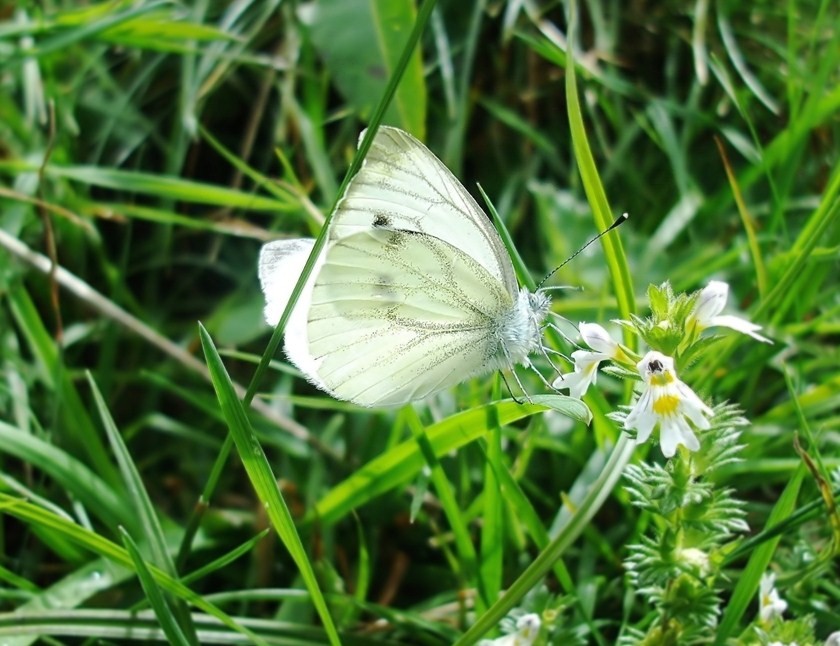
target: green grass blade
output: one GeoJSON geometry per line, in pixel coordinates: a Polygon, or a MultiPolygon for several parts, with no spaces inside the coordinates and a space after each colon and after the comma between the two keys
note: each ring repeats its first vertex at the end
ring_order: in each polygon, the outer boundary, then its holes
{"type": "MultiPolygon", "coordinates": [[[[79,546],[114,562],[119,565],[134,570],[134,563],[125,549],[101,536],[66,519],[22,500],[0,493],[0,514],[12,516],[25,523],[52,531],[79,546]]],[[[238,623],[217,607],[205,600],[203,596],[196,593],[154,566],[148,568],[158,585],[168,592],[194,605],[215,618],[231,629],[245,636],[253,643],[267,646],[266,642],[253,632],[238,623]]]]}
{"type": "Polygon", "coordinates": [[[0,452],[15,457],[40,470],[51,478],[102,522],[113,530],[120,524],[139,529],[137,521],[118,492],[84,464],[61,449],[39,438],[0,421],[0,452]]]}
{"type": "MultiPolygon", "coordinates": [[[[128,495],[128,506],[137,517],[139,526],[144,536],[144,543],[150,550],[152,563],[173,578],[179,578],[174,562],[170,555],[161,525],[141,477],[100,392],[91,374],[87,372],[87,377],[99,415],[117,461],[128,495]]],[[[176,616],[180,634],[188,636],[191,643],[198,643],[187,607],[179,599],[174,599],[173,610],[176,616]]],[[[124,538],[131,538],[123,529],[124,538]]],[[[143,574],[138,570],[142,583],[143,574]]]]}
{"type": "Polygon", "coordinates": [[[193,646],[198,643],[197,637],[193,631],[192,639],[188,639],[165,599],[153,576],[147,567],[137,546],[126,530],[121,528],[123,544],[132,560],[147,599],[156,616],[169,643],[178,646],[193,646]]]}
{"type": "MultiPolygon", "coordinates": [[[[421,450],[416,441],[410,440],[396,446],[358,469],[355,473],[329,491],[317,504],[306,520],[323,524],[332,524],[357,507],[390,490],[411,481],[423,467],[425,463],[421,450]]],[[[535,396],[532,404],[519,404],[511,400],[500,401],[461,412],[432,425],[426,429],[426,435],[437,457],[441,457],[485,435],[497,418],[500,425],[506,425],[544,411],[550,407],[539,403],[554,398],[550,396],[535,396]]],[[[588,415],[588,409],[578,400],[572,400],[581,415],[588,415]]]]}
{"type": "Polygon", "coordinates": [[[486,461],[484,467],[484,484],[482,500],[482,522],[480,546],[480,558],[478,571],[479,579],[479,588],[483,594],[485,603],[489,605],[498,598],[502,588],[504,543],[504,507],[501,495],[501,488],[496,474],[508,470],[502,461],[502,432],[498,420],[492,417],[496,410],[491,409],[488,419],[490,428],[487,437],[486,461]]]}
{"type": "Polygon", "coordinates": [[[279,347],[285,327],[297,301],[313,269],[317,259],[326,244],[329,225],[338,202],[343,196],[351,180],[360,168],[378,128],[408,66],[414,50],[424,30],[435,4],[437,0],[425,0],[419,10],[415,23],[387,86],[370,120],[368,129],[338,190],[329,214],[300,275],[266,349],[250,383],[244,399],[246,405],[251,402],[264,373],[279,347]]]}
{"type": "MultiPolygon", "coordinates": [[[[614,220],[614,216],[601,181],[588,140],[579,101],[574,59],[570,48],[567,52],[566,71],[566,93],[572,142],[575,157],[588,200],[593,212],[593,217],[600,230],[606,230],[614,220]]],[[[612,233],[601,238],[611,277],[621,318],[628,319],[635,313],[635,299],[633,285],[620,236],[612,233]]],[[[570,35],[576,32],[575,2],[570,2],[570,35]]],[[[625,335],[624,343],[635,350],[635,337],[625,335]]]]}
{"type": "Polygon", "coordinates": [[[577,539],[615,487],[636,445],[625,435],[621,435],[600,475],[588,490],[586,496],[579,507],[567,523],[550,543],[509,587],[498,601],[485,613],[455,642],[454,646],[466,646],[472,644],[489,632],[512,610],[527,593],[538,585],[573,541],[577,539]]]}
{"type": "MultiPolygon", "coordinates": [[[[105,559],[97,558],[81,566],[50,586],[35,594],[26,602],[17,606],[12,614],[17,616],[19,626],[21,618],[25,618],[28,624],[43,611],[55,612],[69,609],[68,616],[75,616],[75,609],[94,596],[123,583],[134,576],[131,570],[117,565],[105,559]]],[[[26,635],[4,635],[4,622],[0,613],[0,635],[4,637],[3,646],[28,646],[38,640],[38,634],[26,635]]]]}
{"type": "Polygon", "coordinates": [[[199,580],[223,568],[237,560],[243,556],[252,552],[256,545],[261,541],[270,533],[270,529],[267,528],[227,553],[206,564],[202,565],[199,569],[189,573],[181,578],[182,582],[186,584],[199,580]]]}
{"type": "Polygon", "coordinates": [[[411,132],[421,140],[425,138],[426,90],[422,63],[419,49],[413,49],[411,58],[403,69],[398,68],[405,45],[405,37],[416,20],[415,3],[408,0],[392,0],[388,2],[371,2],[367,0],[321,0],[310,14],[308,27],[314,44],[323,57],[326,65],[333,73],[337,87],[363,117],[373,112],[377,96],[382,96],[386,86],[385,79],[395,76],[402,79],[384,116],[387,122],[411,132]],[[346,28],[349,23],[356,25],[351,29],[346,28]]]}
{"type": "Polygon", "coordinates": [[[315,575],[313,567],[303,546],[288,508],[277,486],[277,480],[273,473],[263,450],[240,401],[237,396],[224,365],[206,329],[199,323],[199,333],[214,388],[231,435],[250,480],[259,499],[263,504],[271,522],[297,566],[332,644],[340,645],[340,639],[315,575]]]}
{"type": "MultiPolygon", "coordinates": [[[[43,170],[48,177],[67,179],[86,185],[125,191],[148,196],[165,201],[182,201],[213,206],[269,212],[287,212],[300,210],[301,204],[293,198],[283,199],[258,195],[225,187],[178,177],[134,171],[85,165],[70,166],[50,165],[43,170]]],[[[38,165],[30,163],[17,161],[5,162],[0,160],[0,174],[16,174],[38,171],[38,165]]]]}
{"type": "MultiPolygon", "coordinates": [[[[782,536],[775,536],[754,549],[746,566],[741,572],[728,604],[725,608],[717,631],[715,645],[725,644],[727,640],[736,630],[748,606],[755,598],[761,577],[765,573],[782,536]]],[[[772,527],[785,520],[793,513],[803,480],[807,470],[804,464],[800,464],[793,476],[789,481],[766,521],[766,527],[772,527]]]]}
{"type": "Polygon", "coordinates": [[[7,294],[16,322],[49,386],[54,393],[57,420],[56,429],[73,452],[87,455],[94,470],[102,480],[114,488],[118,488],[119,476],[97,431],[75,386],[64,369],[55,341],[48,332],[29,294],[21,285],[11,287],[7,294]]]}
{"type": "MultiPolygon", "coordinates": [[[[453,487],[440,463],[427,433],[427,429],[423,427],[416,410],[412,407],[406,407],[406,415],[414,437],[431,472],[431,480],[453,535],[459,559],[460,572],[455,573],[462,575],[464,580],[471,581],[475,578],[478,559],[463,514],[457,502],[453,487]]],[[[479,587],[479,592],[483,595],[483,588],[479,587]]],[[[484,604],[488,604],[485,597],[484,604]]]]}

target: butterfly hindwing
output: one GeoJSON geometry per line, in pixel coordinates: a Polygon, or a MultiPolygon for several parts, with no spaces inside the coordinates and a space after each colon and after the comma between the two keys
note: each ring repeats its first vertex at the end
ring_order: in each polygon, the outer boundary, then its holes
{"type": "Polygon", "coordinates": [[[496,324],[513,306],[512,298],[499,281],[467,254],[443,241],[423,233],[369,229],[344,238],[331,245],[312,292],[308,327],[309,349],[316,363],[319,377],[336,396],[365,405],[390,405],[404,403],[463,381],[468,373],[488,370],[499,351],[496,324]]]}

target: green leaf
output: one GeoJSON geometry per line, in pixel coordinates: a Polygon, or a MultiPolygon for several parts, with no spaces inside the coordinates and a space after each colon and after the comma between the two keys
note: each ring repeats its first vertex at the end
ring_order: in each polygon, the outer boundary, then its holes
{"type": "MultiPolygon", "coordinates": [[[[387,2],[367,0],[318,0],[311,5],[311,12],[303,13],[302,17],[310,29],[312,40],[334,77],[338,88],[364,120],[368,120],[394,71],[416,18],[415,4],[410,0],[391,0],[387,2]]],[[[385,122],[403,128],[421,140],[425,139],[426,92],[420,50],[415,49],[392,103],[385,115],[385,122]]]]}

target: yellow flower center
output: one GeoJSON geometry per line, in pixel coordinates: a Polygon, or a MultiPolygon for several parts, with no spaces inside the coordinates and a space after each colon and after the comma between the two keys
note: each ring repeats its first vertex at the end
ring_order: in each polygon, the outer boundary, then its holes
{"type": "Polygon", "coordinates": [[[675,413],[679,405],[680,400],[678,396],[673,394],[667,394],[655,399],[652,405],[652,409],[655,414],[661,417],[666,417],[675,413]]]}
{"type": "Polygon", "coordinates": [[[673,382],[674,378],[670,371],[667,370],[657,374],[652,374],[650,378],[650,384],[653,386],[665,386],[673,382]]]}

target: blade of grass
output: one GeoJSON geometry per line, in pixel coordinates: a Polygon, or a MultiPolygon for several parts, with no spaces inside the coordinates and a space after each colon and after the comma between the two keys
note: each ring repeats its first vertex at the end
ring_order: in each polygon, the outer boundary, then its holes
{"type": "MultiPolygon", "coordinates": [[[[496,603],[456,642],[457,646],[471,644],[491,630],[519,601],[525,594],[538,584],[565,550],[580,534],[611,492],[633,452],[634,444],[622,433],[602,473],[589,488],[580,506],[549,545],[508,589],[496,603]]],[[[566,61],[566,88],[573,147],[585,189],[597,226],[603,231],[612,224],[613,218],[587,139],[577,92],[574,59],[569,46],[566,61]]],[[[635,310],[635,300],[625,255],[619,236],[606,235],[602,239],[621,316],[628,319],[635,310]]],[[[577,28],[575,1],[570,3],[569,33],[574,34],[577,28]]],[[[633,350],[636,346],[636,338],[625,332],[625,344],[633,350]]],[[[628,382],[625,390],[628,400],[632,391],[632,384],[628,382]]]]}
{"type": "MultiPolygon", "coordinates": [[[[762,575],[766,570],[781,539],[780,535],[768,539],[752,551],[749,561],[740,574],[728,603],[725,608],[716,634],[715,645],[723,645],[737,628],[748,606],[755,596],[762,575]]],[[[773,527],[787,519],[794,510],[802,483],[807,470],[804,465],[800,464],[774,506],[765,524],[765,528],[773,527]]]]}
{"type": "MultiPolygon", "coordinates": [[[[62,517],[22,500],[0,493],[0,513],[12,516],[25,523],[30,523],[57,533],[66,539],[83,548],[110,560],[119,565],[133,570],[134,563],[125,549],[101,536],[62,517]]],[[[194,605],[235,631],[245,636],[253,643],[267,646],[266,642],[253,632],[240,624],[214,605],[206,601],[203,597],[154,566],[147,567],[155,580],[163,589],[194,605]]]]}
{"type": "MultiPolygon", "coordinates": [[[[479,589],[483,594],[484,608],[476,607],[478,613],[499,597],[502,588],[504,528],[503,505],[500,486],[496,474],[507,470],[502,461],[502,432],[496,409],[490,409],[488,417],[487,449],[485,453],[483,499],[481,514],[480,558],[478,571],[479,589]]],[[[498,397],[499,381],[497,377],[494,389],[494,398],[498,397]]]]}
{"type": "Polygon", "coordinates": [[[193,626],[190,639],[182,630],[180,624],[180,618],[176,619],[175,615],[167,603],[153,576],[147,567],[137,546],[126,530],[121,528],[123,544],[132,560],[147,599],[157,618],[161,628],[169,643],[178,646],[193,646],[199,643],[193,626]]]}
{"type": "MultiPolygon", "coordinates": [[[[138,518],[140,527],[151,554],[152,563],[176,580],[178,575],[175,565],[169,553],[163,530],[141,477],[112,417],[91,373],[87,371],[86,375],[99,415],[117,461],[128,495],[128,505],[138,518]]],[[[179,599],[174,598],[172,611],[178,624],[178,633],[191,643],[198,643],[188,609],[179,599]]],[[[123,538],[134,546],[129,534],[123,529],[123,538]]],[[[143,577],[148,573],[137,570],[145,590],[146,586],[143,577]]],[[[146,590],[149,600],[153,602],[153,594],[146,590]]],[[[131,547],[126,544],[127,550],[131,553],[131,547]]]]}
{"type": "Polygon", "coordinates": [[[474,643],[491,630],[512,610],[527,593],[539,584],[566,550],[579,536],[613,490],[633,452],[635,445],[627,436],[622,434],[601,474],[591,486],[580,506],[553,540],[509,587],[496,603],[485,613],[457,640],[453,646],[466,646],[474,643]]]}
{"type": "MultiPolygon", "coordinates": [[[[352,510],[382,494],[411,480],[425,464],[420,448],[413,439],[398,445],[377,457],[359,469],[351,476],[337,485],[321,498],[315,507],[305,518],[306,523],[318,522],[323,525],[331,524],[339,520],[352,510]]],[[[548,406],[541,404],[559,396],[532,396],[533,404],[519,404],[511,400],[503,400],[458,413],[426,428],[426,435],[435,453],[439,458],[483,436],[488,432],[490,420],[497,419],[499,424],[506,425],[547,410],[548,406]]],[[[577,403],[577,410],[585,419],[589,410],[578,400],[570,400],[577,403]]],[[[569,398],[558,397],[563,401],[569,398]]]]}
{"type": "MultiPolygon", "coordinates": [[[[21,285],[13,285],[7,293],[13,314],[21,334],[26,340],[39,368],[59,407],[56,413],[59,417],[57,429],[73,453],[86,454],[93,469],[103,481],[115,489],[119,489],[120,478],[95,427],[75,386],[67,374],[61,370],[59,354],[54,340],[47,331],[33,301],[26,290],[21,285]]],[[[25,246],[0,228],[0,242],[5,241],[16,246],[25,246]]],[[[44,274],[49,274],[51,266],[49,259],[39,254],[44,274]]],[[[60,270],[57,274],[60,283],[62,274],[60,270]]]]}
{"type": "MultiPolygon", "coordinates": [[[[291,196],[284,199],[262,196],[211,184],[184,179],[179,177],[93,166],[63,166],[51,164],[44,168],[45,176],[53,178],[61,178],[76,181],[86,185],[112,189],[150,196],[165,201],[181,201],[218,207],[237,208],[274,213],[278,212],[293,212],[301,209],[301,204],[291,196]]],[[[38,164],[13,160],[0,162],[0,172],[15,174],[38,171],[38,164]]]]}
{"type": "Polygon", "coordinates": [[[768,291],[768,280],[766,268],[762,256],[756,233],[756,223],[745,202],[737,182],[737,178],[731,167],[726,150],[720,139],[716,137],[715,140],[728,180],[730,184],[741,220],[749,242],[749,246],[756,274],[756,280],[759,293],[762,298],[766,296],[768,291]]]}
{"type": "MultiPolygon", "coordinates": [[[[405,407],[405,414],[415,440],[431,473],[431,480],[440,503],[453,534],[459,557],[458,565],[462,570],[455,574],[461,574],[464,580],[471,581],[476,577],[478,558],[462,513],[455,496],[452,485],[438,459],[436,452],[414,407],[405,407]]],[[[479,594],[483,593],[482,585],[479,585],[479,594]]],[[[489,604],[485,595],[484,600],[485,606],[489,604]]]]}
{"type": "Polygon", "coordinates": [[[123,524],[137,529],[136,519],[126,507],[122,496],[122,488],[112,486],[81,462],[61,449],[39,438],[0,421],[0,452],[11,455],[36,468],[52,479],[108,527],[115,531],[118,524],[123,524]]]}
{"type": "MultiPolygon", "coordinates": [[[[426,0],[419,9],[416,22],[384,94],[372,116],[368,129],[334,199],[333,206],[325,222],[293,290],[285,309],[282,314],[248,386],[242,400],[245,407],[251,405],[263,376],[276,353],[283,337],[283,331],[320,254],[326,244],[328,228],[338,200],[344,195],[351,179],[358,171],[375,135],[377,129],[394,94],[437,0],[426,0]]],[[[195,531],[200,523],[203,512],[215,489],[218,474],[220,474],[228,458],[234,442],[228,437],[221,449],[211,470],[211,476],[196,507],[195,517],[190,519],[188,526],[195,531]]],[[[186,534],[180,553],[184,555],[188,554],[193,534],[186,534]]]]}
{"type": "Polygon", "coordinates": [[[199,333],[214,388],[229,429],[229,434],[233,439],[243,464],[259,499],[263,504],[271,523],[297,566],[332,644],[338,646],[341,642],[314,572],[313,566],[308,557],[298,534],[290,512],[281,494],[267,458],[231,382],[226,369],[206,329],[199,323],[199,333]]]}

